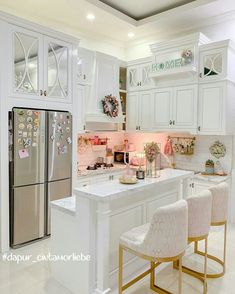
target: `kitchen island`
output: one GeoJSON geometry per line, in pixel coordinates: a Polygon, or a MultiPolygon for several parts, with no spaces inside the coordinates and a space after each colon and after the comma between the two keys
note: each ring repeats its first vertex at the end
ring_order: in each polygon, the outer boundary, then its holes
{"type": "MultiPolygon", "coordinates": [[[[93,293],[116,293],[118,284],[118,248],[119,238],[122,233],[134,227],[141,225],[150,221],[156,209],[161,206],[172,203],[183,197],[183,188],[186,182],[193,177],[193,172],[170,169],[163,169],[159,178],[150,178],[140,181],[134,185],[126,185],[120,184],[118,180],[111,181],[74,189],[74,196],[69,199],[59,200],[52,203],[52,250],[51,254],[62,255],[66,254],[70,255],[75,254],[83,257],[82,261],[73,261],[61,262],[57,261],[52,264],[52,271],[55,278],[74,293],[90,294],[93,293]]],[[[141,271],[147,266],[146,262],[135,258],[130,254],[126,254],[124,260],[124,278],[128,278],[141,271]]]]}

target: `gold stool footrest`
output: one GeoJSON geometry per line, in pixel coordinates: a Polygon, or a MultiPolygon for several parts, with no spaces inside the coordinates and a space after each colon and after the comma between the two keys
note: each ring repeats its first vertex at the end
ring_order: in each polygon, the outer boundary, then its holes
{"type": "MultiPolygon", "coordinates": [[[[225,264],[222,260],[215,256],[208,254],[207,253],[207,258],[209,258],[209,259],[214,261],[218,263],[223,267],[223,271],[215,274],[209,274],[207,273],[206,277],[209,278],[218,278],[224,276],[225,272],[225,264]]],[[[202,256],[205,256],[205,253],[201,251],[197,250],[195,250],[194,253],[202,256]]],[[[201,276],[204,276],[204,273],[197,271],[197,274],[201,276]]]]}

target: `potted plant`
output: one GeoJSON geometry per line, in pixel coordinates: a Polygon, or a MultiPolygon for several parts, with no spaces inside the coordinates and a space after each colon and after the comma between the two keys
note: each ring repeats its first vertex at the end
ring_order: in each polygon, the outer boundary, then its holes
{"type": "Polygon", "coordinates": [[[208,159],[205,164],[205,172],[208,174],[214,174],[214,164],[213,160],[209,159],[208,159]]]}

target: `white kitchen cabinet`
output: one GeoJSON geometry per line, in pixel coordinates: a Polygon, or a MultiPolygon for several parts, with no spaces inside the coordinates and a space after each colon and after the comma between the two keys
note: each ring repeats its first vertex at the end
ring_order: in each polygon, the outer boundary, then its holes
{"type": "Polygon", "coordinates": [[[153,95],[153,105],[152,110],[153,114],[152,127],[154,130],[165,129],[169,129],[172,124],[172,102],[173,92],[172,88],[161,88],[163,89],[154,90],[153,95]]]}
{"type": "Polygon", "coordinates": [[[151,67],[152,64],[149,58],[146,60],[139,60],[138,63],[133,62],[133,65],[128,66],[127,71],[127,87],[128,91],[133,91],[146,90],[152,87],[153,86],[153,82],[149,75],[150,75],[151,67]]]}
{"type": "Polygon", "coordinates": [[[200,85],[199,90],[199,100],[198,123],[198,133],[208,135],[219,135],[234,134],[234,116],[235,112],[234,99],[234,92],[235,88],[234,84],[227,81],[223,81],[225,82],[209,83],[200,85]]]}
{"type": "Polygon", "coordinates": [[[191,85],[187,86],[175,87],[173,90],[173,108],[172,119],[173,117],[172,124],[174,129],[188,129],[195,130],[197,125],[197,101],[198,103],[197,95],[198,87],[195,85],[191,85]]]}
{"type": "Polygon", "coordinates": [[[120,98],[119,91],[119,63],[117,58],[102,53],[96,52],[96,58],[95,75],[94,82],[91,87],[91,95],[89,95],[88,109],[87,110],[86,120],[90,122],[123,122],[123,117],[120,98]],[[104,96],[111,95],[117,98],[119,105],[119,112],[118,117],[112,118],[103,113],[102,100],[106,97],[104,96]]]}
{"type": "Polygon", "coordinates": [[[164,88],[153,91],[153,98],[152,117],[152,129],[157,131],[160,130],[167,130],[171,131],[176,130],[188,130],[195,131],[197,124],[197,85],[191,85],[187,86],[164,88]]]}
{"type": "Polygon", "coordinates": [[[225,79],[235,81],[235,70],[233,65],[235,61],[234,46],[229,39],[222,41],[211,43],[206,45],[200,46],[200,65],[199,82],[204,83],[202,82],[217,81],[221,81],[225,79]]]}
{"type": "Polygon", "coordinates": [[[78,104],[77,104],[79,109],[78,110],[80,115],[78,117],[78,131],[80,132],[84,132],[86,128],[86,103],[87,93],[89,90],[89,88],[87,86],[83,85],[78,85],[78,104]]]}
{"type": "Polygon", "coordinates": [[[94,74],[95,53],[92,51],[82,48],[79,47],[78,50],[78,70],[77,74],[78,82],[79,84],[83,84],[87,85],[88,83],[89,85],[93,82],[92,81],[94,74]]]}
{"type": "Polygon", "coordinates": [[[46,36],[42,34],[12,25],[10,31],[11,35],[12,61],[12,65],[11,84],[9,88],[11,96],[25,98],[37,98],[46,96],[49,98],[58,99],[58,101],[67,101],[71,99],[72,75],[72,45],[66,42],[46,36]]]}
{"type": "Polygon", "coordinates": [[[71,80],[71,60],[72,46],[69,44],[60,40],[54,39],[55,38],[44,37],[44,55],[45,63],[44,70],[44,95],[48,97],[53,98],[63,99],[67,101],[70,96],[71,98],[71,89],[72,85],[71,80]]]}
{"type": "Polygon", "coordinates": [[[127,99],[127,130],[130,131],[150,131],[151,129],[151,119],[152,119],[151,115],[152,95],[152,91],[142,91],[140,92],[135,92],[128,94],[127,99]]]}

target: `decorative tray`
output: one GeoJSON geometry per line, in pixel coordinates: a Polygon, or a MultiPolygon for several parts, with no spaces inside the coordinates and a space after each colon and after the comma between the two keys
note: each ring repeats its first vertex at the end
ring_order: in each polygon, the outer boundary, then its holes
{"type": "Polygon", "coordinates": [[[123,184],[135,184],[139,181],[138,180],[137,178],[126,178],[120,177],[119,180],[120,183],[123,184]]]}
{"type": "Polygon", "coordinates": [[[205,172],[201,172],[200,175],[205,176],[225,176],[229,175],[225,173],[221,174],[213,173],[215,174],[209,174],[205,172]]]}

